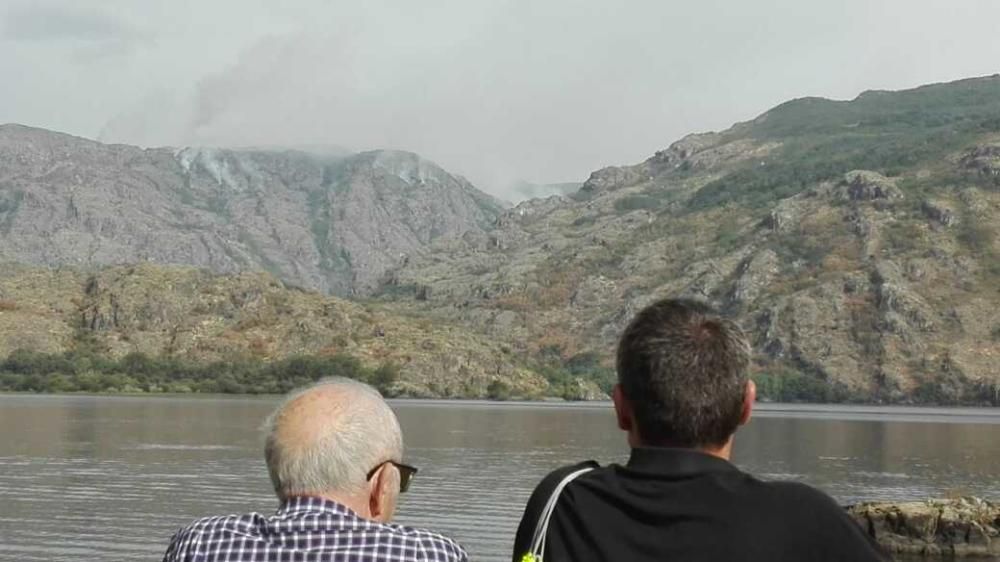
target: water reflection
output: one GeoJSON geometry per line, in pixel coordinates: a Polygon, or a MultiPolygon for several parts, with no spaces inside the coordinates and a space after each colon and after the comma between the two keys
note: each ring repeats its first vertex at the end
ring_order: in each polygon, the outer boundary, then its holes
{"type": "MultiPolygon", "coordinates": [[[[0,396],[0,527],[0,558],[19,560],[88,560],[157,559],[174,529],[196,517],[213,514],[273,510],[275,504],[262,459],[258,426],[278,398],[145,398],[22,396],[0,396]]],[[[459,538],[479,561],[504,561],[524,503],[535,482],[555,466],[590,458],[604,463],[624,461],[628,453],[608,406],[558,407],[402,402],[394,404],[404,429],[409,459],[422,469],[400,510],[402,522],[433,527],[459,538]]],[[[1000,414],[993,412],[895,412],[887,418],[885,410],[800,412],[781,409],[763,413],[739,435],[734,460],[744,468],[768,478],[801,480],[820,486],[845,503],[871,498],[900,499],[967,494],[1000,497],[1000,414]],[[903,422],[931,417],[934,423],[903,422]]]]}

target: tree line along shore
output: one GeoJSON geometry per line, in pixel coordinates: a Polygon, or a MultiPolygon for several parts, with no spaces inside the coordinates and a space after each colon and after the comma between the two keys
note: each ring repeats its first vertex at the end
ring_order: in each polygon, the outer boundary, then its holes
{"type": "MultiPolygon", "coordinates": [[[[485,395],[413,395],[397,384],[401,379],[401,366],[389,361],[372,366],[349,354],[302,354],[269,361],[246,355],[235,355],[226,359],[209,361],[167,356],[153,356],[138,352],[116,357],[86,349],[52,353],[18,349],[0,361],[0,391],[46,393],[156,393],[279,394],[328,376],[340,376],[367,382],[389,397],[439,398],[484,398],[492,400],[534,400],[555,398],[574,401],[607,398],[616,380],[613,369],[601,365],[597,354],[582,354],[564,361],[554,356],[533,365],[533,369],[545,378],[549,386],[544,394],[518,395],[504,379],[496,378],[486,388],[485,395]]],[[[871,398],[852,392],[842,385],[790,370],[776,372],[758,371],[751,375],[757,385],[759,399],[763,401],[822,403],[873,403],[871,398]]],[[[949,394],[932,383],[917,389],[910,404],[953,406],[1000,406],[1000,388],[984,384],[959,402],[949,399],[949,394]]]]}

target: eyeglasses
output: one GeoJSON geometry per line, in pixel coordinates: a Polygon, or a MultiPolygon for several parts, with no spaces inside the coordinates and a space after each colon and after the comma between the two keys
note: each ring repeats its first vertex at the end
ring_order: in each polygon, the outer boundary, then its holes
{"type": "Polygon", "coordinates": [[[389,460],[391,461],[386,461],[374,467],[367,475],[367,480],[370,481],[378,470],[387,464],[391,464],[398,469],[400,476],[400,493],[407,492],[413,477],[419,470],[415,467],[397,462],[389,460]]]}

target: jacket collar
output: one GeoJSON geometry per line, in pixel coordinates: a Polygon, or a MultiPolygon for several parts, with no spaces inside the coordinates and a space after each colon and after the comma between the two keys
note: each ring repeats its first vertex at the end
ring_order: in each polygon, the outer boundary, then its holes
{"type": "Polygon", "coordinates": [[[639,473],[654,475],[677,477],[694,476],[707,473],[724,472],[735,472],[739,469],[728,461],[718,457],[693,449],[658,447],[638,447],[633,449],[626,468],[639,473]]]}

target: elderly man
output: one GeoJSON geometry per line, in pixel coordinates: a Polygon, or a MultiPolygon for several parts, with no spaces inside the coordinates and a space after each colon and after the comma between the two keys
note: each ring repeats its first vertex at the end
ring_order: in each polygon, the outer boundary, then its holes
{"type": "Polygon", "coordinates": [[[810,561],[870,562],[885,560],[866,533],[828,496],[804,484],[789,482],[764,482],[742,471],[729,462],[735,430],[749,421],[755,398],[755,385],[748,379],[749,345],[739,328],[700,302],[664,299],[641,311],[627,327],[619,343],[617,363],[619,382],[613,393],[618,427],[625,432],[632,451],[627,465],[600,467],[591,462],[559,469],[545,478],[531,497],[516,537],[513,560],[554,562],[739,561],[797,562],[810,561]]]}
{"type": "Polygon", "coordinates": [[[266,421],[265,457],[274,489],[282,504],[274,516],[255,514],[200,519],[174,535],[163,562],[263,562],[284,560],[338,562],[467,562],[467,554],[456,542],[432,532],[391,524],[399,493],[406,491],[416,469],[401,463],[403,448],[401,430],[393,412],[374,388],[349,379],[331,378],[289,395],[266,421]]]}

